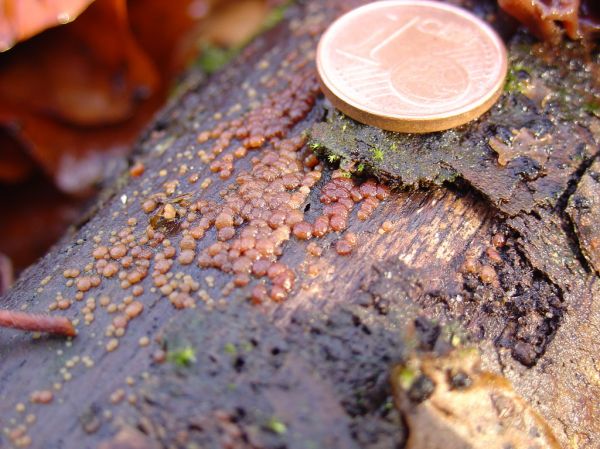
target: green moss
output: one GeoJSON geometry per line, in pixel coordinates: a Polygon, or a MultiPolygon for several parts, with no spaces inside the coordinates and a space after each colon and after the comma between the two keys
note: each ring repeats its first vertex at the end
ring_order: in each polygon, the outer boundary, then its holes
{"type": "Polygon", "coordinates": [[[265,19],[262,26],[262,30],[263,32],[273,28],[281,22],[285,17],[285,12],[294,1],[290,0],[278,6],[273,8],[269,13],[265,19]]]}
{"type": "Polygon", "coordinates": [[[440,338],[441,339],[450,343],[454,347],[459,347],[463,345],[468,342],[468,337],[465,331],[459,323],[454,322],[450,322],[442,326],[440,338]]]}
{"type": "Polygon", "coordinates": [[[228,343],[224,345],[224,350],[226,354],[233,356],[237,355],[237,350],[236,346],[232,343],[228,343]]]}
{"type": "Polygon", "coordinates": [[[393,409],[394,408],[394,404],[392,398],[388,398],[385,403],[384,402],[383,408],[385,411],[389,411],[393,409]]]}
{"type": "Polygon", "coordinates": [[[372,149],[373,157],[374,161],[381,162],[384,160],[384,153],[382,149],[377,147],[376,147],[372,149]]]}
{"type": "Polygon", "coordinates": [[[340,156],[332,153],[327,156],[327,158],[328,162],[332,164],[339,160],[340,158],[340,156]]]}
{"type": "Polygon", "coordinates": [[[583,107],[584,111],[596,116],[600,118],[600,102],[589,102],[583,105],[585,106],[583,107]]]}
{"type": "Polygon", "coordinates": [[[406,391],[410,388],[417,377],[419,373],[415,370],[408,367],[403,367],[398,373],[397,377],[397,381],[401,388],[406,391]]]}
{"type": "Polygon", "coordinates": [[[211,74],[216,72],[228,63],[238,52],[238,48],[230,48],[228,49],[219,47],[205,42],[201,47],[201,55],[198,61],[198,63],[202,70],[208,74],[211,74]]]}
{"type": "Polygon", "coordinates": [[[275,417],[273,417],[265,424],[265,428],[272,432],[276,434],[281,435],[285,434],[287,431],[287,427],[282,421],[275,417]]]}
{"type": "Polygon", "coordinates": [[[340,167],[357,175],[362,175],[366,172],[377,175],[385,174],[393,169],[394,175],[399,172],[398,181],[404,185],[419,185],[423,179],[438,184],[443,183],[453,172],[445,160],[453,160],[458,143],[455,132],[448,132],[439,139],[436,135],[418,136],[407,134],[389,132],[359,124],[333,109],[328,109],[326,117],[333,117],[330,123],[317,123],[311,128],[309,142],[319,149],[314,152],[324,160],[334,162],[340,159],[340,167]],[[328,159],[332,154],[334,158],[328,159]]]}
{"type": "Polygon", "coordinates": [[[190,346],[187,346],[182,348],[174,350],[168,352],[167,356],[167,360],[177,366],[182,367],[186,367],[196,362],[195,352],[194,348],[190,346]]]}
{"type": "Polygon", "coordinates": [[[516,93],[514,92],[522,93],[525,89],[526,85],[526,81],[521,79],[519,75],[520,72],[525,72],[530,75],[530,70],[524,66],[519,64],[517,64],[510,67],[507,75],[505,84],[504,91],[508,93],[516,93]]]}

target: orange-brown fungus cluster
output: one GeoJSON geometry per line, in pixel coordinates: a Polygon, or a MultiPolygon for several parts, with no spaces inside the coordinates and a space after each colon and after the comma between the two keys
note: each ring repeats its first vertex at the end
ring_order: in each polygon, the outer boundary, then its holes
{"type": "Polygon", "coordinates": [[[528,27],[530,31],[540,38],[555,43],[561,40],[564,31],[570,39],[579,39],[590,33],[598,32],[598,24],[590,17],[581,17],[581,13],[587,13],[588,5],[580,5],[580,0],[498,0],[499,6],[528,27]]]}
{"type": "MultiPolygon", "coordinates": [[[[250,86],[243,87],[252,105],[249,111],[237,117],[225,119],[222,114],[215,114],[211,129],[200,131],[184,165],[178,154],[176,167],[168,157],[158,170],[149,171],[138,161],[130,171],[130,176],[159,180],[163,188],[158,192],[144,191],[138,202],[147,216],[146,224],[130,217],[125,226],[106,235],[103,230],[93,237],[92,260],[86,267],[65,269],[66,286],[75,290],[71,299],[58,294],[49,306],[49,310],[67,310],[77,301],[84,303],[81,313],[85,324],[91,324],[100,310],[113,316],[104,333],[107,352],[116,350],[131,321],[143,312],[144,304],[138,300],[147,290],[165,297],[178,309],[195,307],[198,300],[212,302],[209,290],[215,288],[215,279],[210,270],[217,270],[224,275],[219,295],[225,297],[236,289],[246,289],[244,294],[256,303],[285,300],[296,285],[296,273],[282,261],[286,241],[293,239],[305,241],[323,238],[333,233],[339,233],[339,237],[321,246],[312,241],[307,244],[307,255],[318,258],[329,246],[341,257],[353,252],[359,238],[355,233],[346,231],[352,213],[359,220],[366,221],[389,193],[387,188],[371,180],[361,183],[350,178],[342,171],[334,171],[323,181],[323,165],[306,144],[306,137],[294,129],[313,108],[320,90],[308,55],[293,51],[282,63],[288,67],[275,77],[264,76],[261,82],[271,94],[258,101],[256,91],[250,86]],[[122,298],[89,296],[106,279],[115,279],[126,293],[122,298]],[[309,218],[311,199],[318,200],[309,218]],[[217,184],[221,186],[221,191],[214,191],[217,184]]],[[[258,66],[265,70],[270,64],[263,60],[258,66]]],[[[125,194],[122,198],[123,206],[128,202],[125,194]]]]}
{"type": "Polygon", "coordinates": [[[498,275],[493,265],[497,266],[503,263],[503,259],[498,250],[504,247],[506,240],[505,234],[497,233],[491,237],[491,245],[487,247],[485,251],[489,264],[480,264],[478,254],[468,254],[463,265],[463,272],[478,276],[481,281],[486,284],[490,284],[495,287],[499,286],[498,275]]]}
{"type": "MultiPolygon", "coordinates": [[[[294,286],[296,276],[290,268],[277,260],[283,254],[283,246],[292,236],[300,240],[323,237],[331,232],[340,232],[346,229],[349,215],[356,204],[362,202],[358,217],[364,221],[387,195],[387,189],[369,181],[358,187],[352,180],[336,175],[322,187],[320,199],[324,212],[311,223],[306,219],[304,209],[312,189],[321,179],[322,167],[318,159],[306,146],[304,136],[289,136],[291,129],[309,113],[319,89],[313,74],[300,72],[289,80],[289,87],[269,98],[243,118],[220,122],[213,130],[200,132],[197,139],[199,144],[212,143],[208,150],[201,149],[197,154],[222,181],[234,177],[234,181],[221,191],[222,203],[201,199],[193,202],[184,210],[171,213],[172,220],[179,216],[186,218],[178,225],[184,230],[176,260],[182,265],[189,265],[196,257],[196,241],[202,239],[213,230],[217,241],[197,254],[197,264],[202,268],[214,268],[233,276],[224,293],[234,288],[247,286],[253,278],[270,280],[256,284],[252,291],[252,299],[258,303],[270,298],[275,301],[284,300],[294,286]],[[236,160],[249,158],[250,166],[235,173],[236,160]]],[[[194,303],[188,291],[171,288],[166,275],[175,259],[175,248],[171,249],[155,268],[154,282],[176,307],[185,307],[194,303]]],[[[349,254],[356,243],[356,235],[347,236],[335,246],[339,255],[349,254]]],[[[160,242],[165,236],[149,226],[148,237],[160,242]]],[[[154,205],[145,201],[143,208],[148,213],[154,213],[154,205]]]]}

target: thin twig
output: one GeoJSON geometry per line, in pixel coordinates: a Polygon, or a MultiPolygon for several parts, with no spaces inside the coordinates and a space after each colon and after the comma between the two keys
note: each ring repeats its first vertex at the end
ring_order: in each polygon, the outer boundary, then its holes
{"type": "Polygon", "coordinates": [[[45,315],[38,315],[21,312],[5,310],[0,310],[0,327],[6,327],[24,330],[49,333],[66,336],[75,336],[76,332],[74,327],[70,320],[64,317],[53,317],[45,315]]]}
{"type": "Polygon", "coordinates": [[[12,284],[14,280],[14,274],[12,266],[11,260],[0,252],[0,295],[4,294],[9,288],[12,284]]]}

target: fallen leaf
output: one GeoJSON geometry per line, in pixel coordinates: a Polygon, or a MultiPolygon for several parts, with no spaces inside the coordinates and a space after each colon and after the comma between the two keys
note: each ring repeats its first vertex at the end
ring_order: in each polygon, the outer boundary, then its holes
{"type": "Polygon", "coordinates": [[[220,4],[230,0],[179,0],[175,6],[172,2],[160,0],[129,0],[128,5],[128,11],[132,33],[150,58],[159,69],[164,80],[168,82],[181,72],[181,70],[198,54],[197,36],[209,17],[211,21],[214,9],[220,4]]]}
{"type": "Polygon", "coordinates": [[[107,169],[110,169],[110,161],[128,154],[132,145],[140,130],[150,119],[163,100],[162,97],[156,96],[144,102],[133,117],[120,124],[91,127],[75,127],[40,114],[34,114],[23,111],[9,122],[19,130],[19,138],[22,146],[63,192],[80,196],[92,193],[90,189],[103,180],[107,169]]]}
{"type": "Polygon", "coordinates": [[[125,0],[98,0],[80,16],[78,20],[66,26],[54,29],[23,43],[9,52],[0,56],[0,104],[7,110],[22,110],[51,117],[56,120],[76,126],[104,125],[122,122],[132,116],[140,102],[149,97],[159,89],[160,79],[154,64],[138,44],[129,27],[125,0]]]}
{"type": "Polygon", "coordinates": [[[80,209],[87,203],[83,200],[67,196],[58,191],[53,185],[51,181],[41,176],[31,178],[27,182],[11,185],[3,185],[0,197],[0,251],[10,259],[16,274],[39,257],[63,234],[69,225],[81,214],[80,209]]]}
{"type": "Polygon", "coordinates": [[[14,276],[12,264],[10,259],[4,255],[5,254],[0,253],[0,295],[3,295],[10,287],[14,281],[14,276]]]}
{"type": "Polygon", "coordinates": [[[27,39],[48,28],[71,22],[95,0],[1,0],[0,5],[0,51],[5,51],[12,47],[16,42],[27,39]]]}
{"type": "Polygon", "coordinates": [[[18,141],[11,137],[8,132],[2,132],[0,129],[0,181],[5,182],[14,183],[25,179],[34,171],[35,167],[34,163],[22,150],[21,146],[18,141]]]}

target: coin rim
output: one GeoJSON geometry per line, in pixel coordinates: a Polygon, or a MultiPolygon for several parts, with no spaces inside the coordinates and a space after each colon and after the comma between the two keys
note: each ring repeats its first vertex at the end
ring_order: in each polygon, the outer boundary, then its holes
{"type": "Polygon", "coordinates": [[[358,121],[392,131],[420,133],[445,130],[468,122],[478,117],[491,108],[501,95],[507,74],[508,68],[507,51],[503,42],[496,32],[485,22],[468,11],[455,6],[427,0],[389,0],[366,4],[343,15],[331,24],[322,36],[317,47],[316,60],[318,76],[323,92],[336,108],[358,121]],[[337,29],[344,26],[344,21],[361,14],[365,10],[380,9],[391,5],[396,6],[418,6],[431,7],[448,11],[456,14],[474,23],[482,29],[496,46],[502,58],[499,72],[504,73],[486,95],[453,110],[425,116],[396,114],[384,112],[377,112],[369,107],[360,105],[338,89],[325,72],[323,65],[323,55],[326,42],[331,39],[337,29]]]}

